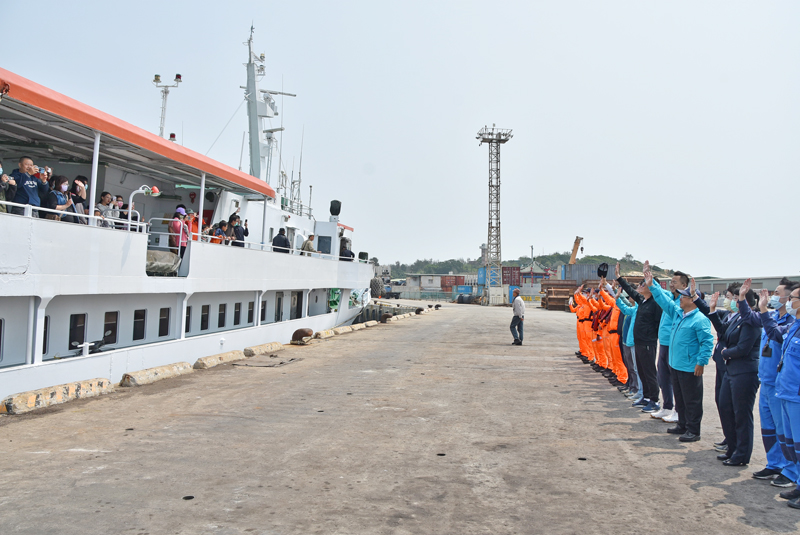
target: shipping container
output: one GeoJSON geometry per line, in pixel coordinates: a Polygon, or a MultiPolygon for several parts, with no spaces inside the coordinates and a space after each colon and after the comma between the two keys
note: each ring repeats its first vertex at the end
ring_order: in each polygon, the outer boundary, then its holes
{"type": "Polygon", "coordinates": [[[465,277],[463,276],[455,276],[455,285],[460,286],[466,285],[465,284],[465,277]]]}
{"type": "Polygon", "coordinates": [[[521,286],[520,267],[516,266],[512,267],[502,267],[502,274],[503,284],[506,285],[521,286]]]}
{"type": "Polygon", "coordinates": [[[462,285],[458,285],[457,288],[457,293],[462,294],[472,294],[473,292],[473,288],[472,286],[462,285]]]}
{"type": "Polygon", "coordinates": [[[441,286],[442,288],[455,286],[457,285],[456,278],[455,276],[449,275],[442,275],[441,278],[441,286]]]}
{"type": "Polygon", "coordinates": [[[451,293],[452,291],[452,286],[442,286],[442,291],[445,293],[451,293]]]}
{"type": "Polygon", "coordinates": [[[478,275],[477,284],[480,286],[485,286],[486,284],[486,268],[484,267],[480,267],[478,271],[478,275]]]}
{"type": "Polygon", "coordinates": [[[509,285],[508,294],[509,298],[508,302],[513,304],[514,299],[513,292],[515,289],[519,289],[519,286],[509,285]]]}

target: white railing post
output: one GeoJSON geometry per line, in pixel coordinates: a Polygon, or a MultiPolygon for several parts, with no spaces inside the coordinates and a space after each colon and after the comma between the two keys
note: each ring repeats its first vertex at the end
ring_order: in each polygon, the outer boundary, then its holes
{"type": "MultiPolygon", "coordinates": [[[[200,192],[199,190],[200,197],[198,209],[198,214],[199,222],[198,226],[199,234],[202,236],[204,222],[203,217],[205,195],[206,173],[202,171],[201,175],[200,192]]],[[[197,239],[201,242],[200,238],[197,239]]]]}
{"type": "Polygon", "coordinates": [[[263,246],[266,242],[267,238],[266,228],[267,230],[267,214],[268,210],[267,209],[268,198],[266,195],[264,198],[264,210],[262,218],[262,228],[261,245],[262,245],[261,249],[263,250],[263,246]]]}
{"type": "MultiPolygon", "coordinates": [[[[90,192],[87,196],[89,215],[94,215],[94,208],[96,204],[95,200],[97,199],[97,180],[99,160],[100,141],[101,133],[99,132],[94,132],[95,137],[94,141],[91,172],[91,181],[90,192]]],[[[96,227],[96,220],[89,219],[89,224],[96,227]]]]}

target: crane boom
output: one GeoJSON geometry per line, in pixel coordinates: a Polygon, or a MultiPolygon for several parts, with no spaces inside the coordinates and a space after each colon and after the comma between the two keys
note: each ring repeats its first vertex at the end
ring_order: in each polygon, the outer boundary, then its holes
{"type": "Polygon", "coordinates": [[[569,262],[570,266],[576,263],[576,259],[578,251],[579,248],[583,240],[583,238],[578,236],[577,235],[574,243],[572,253],[569,262]]]}

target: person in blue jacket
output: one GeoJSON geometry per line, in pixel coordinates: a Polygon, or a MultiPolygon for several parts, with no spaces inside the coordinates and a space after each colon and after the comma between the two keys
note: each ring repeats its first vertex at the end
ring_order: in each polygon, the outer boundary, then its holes
{"type": "Polygon", "coordinates": [[[748,465],[752,454],[754,425],[753,409],[759,384],[758,375],[759,348],[761,324],[752,318],[744,317],[738,312],[738,299],[745,299],[754,307],[756,300],[753,291],[741,292],[741,284],[735,283],[728,288],[727,293],[733,311],[723,319],[716,313],[717,293],[710,299],[710,305],[698,298],[695,303],[700,311],[709,318],[718,335],[718,343],[713,357],[717,363],[717,373],[723,368],[724,372],[719,391],[718,404],[719,415],[725,437],[726,451],[716,457],[726,466],[743,466],[748,465]]]}
{"type": "Polygon", "coordinates": [[[620,291],[616,300],[616,304],[625,317],[622,342],[623,344],[623,356],[628,367],[629,376],[627,397],[635,403],[642,399],[642,383],[638,373],[635,356],[634,338],[633,334],[638,304],[624,292],[620,291]]]}
{"type": "Polygon", "coordinates": [[[703,297],[693,293],[687,288],[678,288],[679,304],[675,303],[671,293],[664,290],[654,282],[649,266],[649,262],[645,262],[644,277],[653,297],[665,314],[670,316],[669,361],[678,421],[675,427],[668,429],[668,433],[679,434],[679,440],[683,442],[692,442],[700,440],[701,423],[703,412],[703,372],[714,350],[714,340],[709,319],[698,311],[694,300],[703,297]]]}
{"type": "MultiPolygon", "coordinates": [[[[662,314],[658,332],[659,346],[657,364],[657,377],[662,399],[662,410],[652,413],[650,417],[662,419],[667,422],[673,423],[679,420],[674,412],[673,393],[673,383],[669,361],[670,340],[672,329],[673,317],[669,314],[662,314]]],[[[682,289],[687,289],[689,285],[689,276],[680,271],[676,271],[669,282],[671,296],[674,303],[679,306],[680,295],[678,291],[682,289]]]]}
{"type": "MultiPolygon", "coordinates": [[[[767,464],[765,468],[752,474],[754,479],[771,480],[771,485],[778,487],[794,487],[798,479],[798,473],[794,464],[790,462],[784,452],[786,448],[781,401],[775,395],[775,385],[777,370],[783,339],[773,340],[769,338],[765,329],[762,329],[758,375],[761,382],[759,394],[759,410],[761,426],[762,440],[766,452],[767,464]]],[[[784,277],[770,297],[767,305],[773,310],[769,314],[778,327],[790,326],[796,319],[786,311],[786,305],[790,292],[796,283],[784,277]]],[[[746,301],[737,302],[742,317],[757,317],[761,321],[759,312],[751,309],[746,301]]],[[[742,284],[743,291],[749,290],[752,280],[748,279],[742,284]]]]}
{"type": "MultiPolygon", "coordinates": [[[[762,290],[759,302],[762,323],[767,334],[771,340],[782,340],[775,384],[775,395],[781,401],[786,449],[783,451],[789,461],[795,465],[795,470],[800,473],[800,320],[787,325],[778,326],[776,320],[768,314],[769,291],[762,290]]],[[[800,284],[793,286],[785,305],[787,313],[797,318],[800,311],[800,284]]],[[[800,484],[794,490],[781,492],[780,497],[789,500],[788,506],[800,510],[800,484]]]]}
{"type": "MultiPolygon", "coordinates": [[[[11,176],[16,182],[17,186],[17,190],[14,202],[20,204],[27,204],[37,207],[41,207],[41,198],[44,198],[50,191],[46,173],[42,173],[39,178],[32,175],[39,173],[39,168],[34,165],[30,157],[23,156],[19,160],[19,168],[12,172],[11,176]]],[[[23,215],[24,211],[22,207],[12,207],[11,212],[18,215],[23,215]]]]}

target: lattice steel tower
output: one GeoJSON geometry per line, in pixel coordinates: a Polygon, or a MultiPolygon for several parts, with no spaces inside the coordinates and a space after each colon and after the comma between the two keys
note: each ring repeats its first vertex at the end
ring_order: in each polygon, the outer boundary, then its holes
{"type": "Polygon", "coordinates": [[[488,229],[486,278],[488,287],[502,288],[501,243],[500,210],[500,146],[513,138],[511,130],[497,129],[494,124],[491,128],[486,126],[478,132],[477,137],[480,142],[489,144],[489,218],[488,229]]]}

